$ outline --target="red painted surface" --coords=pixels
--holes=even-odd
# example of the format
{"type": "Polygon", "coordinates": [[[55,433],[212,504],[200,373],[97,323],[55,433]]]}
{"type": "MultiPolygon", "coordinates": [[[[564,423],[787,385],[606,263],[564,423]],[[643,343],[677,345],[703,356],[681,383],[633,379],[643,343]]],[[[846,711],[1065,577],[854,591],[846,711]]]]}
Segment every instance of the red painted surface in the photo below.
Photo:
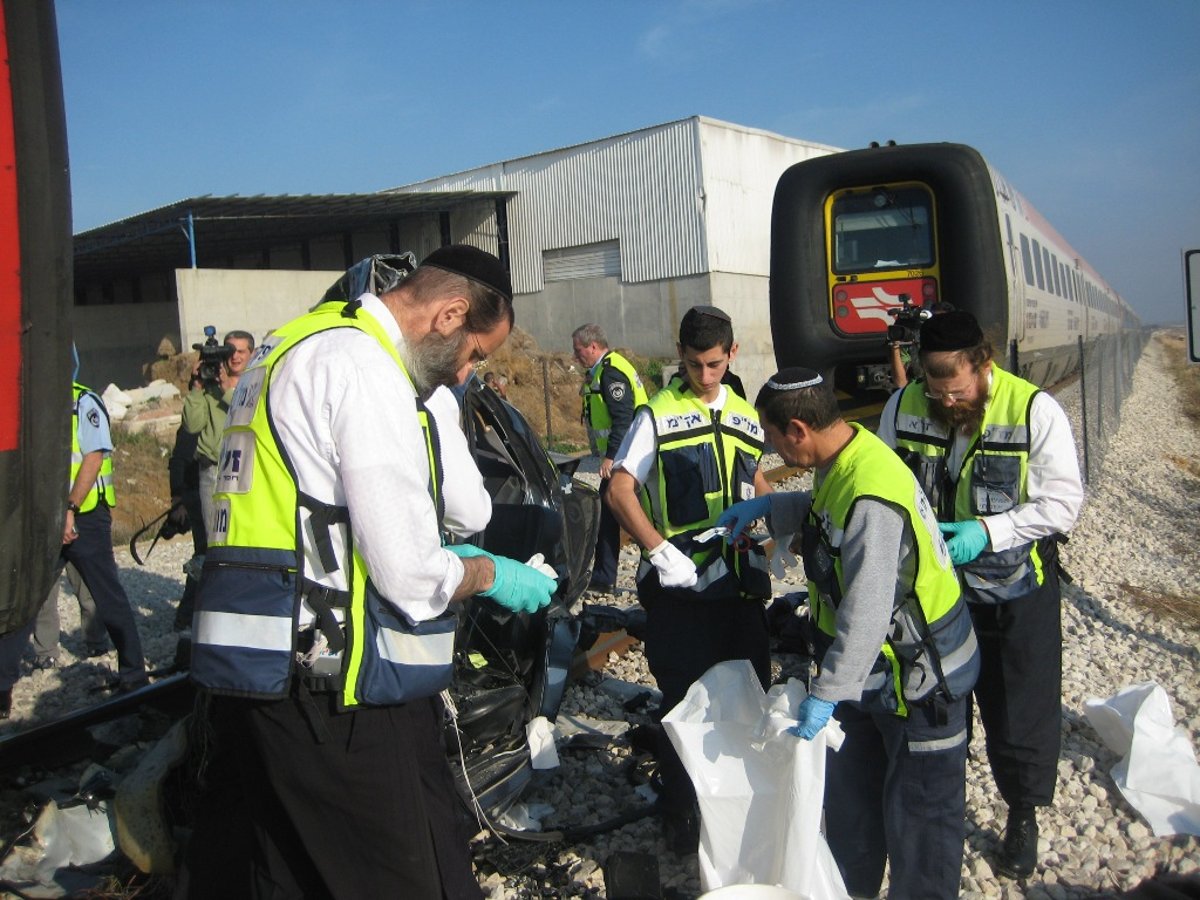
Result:
{"type": "Polygon", "coordinates": [[[887,327],[895,321],[890,313],[902,307],[901,294],[907,294],[919,305],[930,305],[937,300],[935,288],[933,298],[923,300],[923,285],[933,282],[931,278],[882,280],[839,283],[832,288],[833,326],[841,333],[847,335],[885,334],[887,327]]]}
{"type": "Polygon", "coordinates": [[[0,0],[0,50],[3,54],[3,64],[0,68],[0,452],[18,449],[22,397],[20,378],[22,356],[20,242],[18,211],[17,179],[9,53],[3,13],[3,4],[0,0]]]}

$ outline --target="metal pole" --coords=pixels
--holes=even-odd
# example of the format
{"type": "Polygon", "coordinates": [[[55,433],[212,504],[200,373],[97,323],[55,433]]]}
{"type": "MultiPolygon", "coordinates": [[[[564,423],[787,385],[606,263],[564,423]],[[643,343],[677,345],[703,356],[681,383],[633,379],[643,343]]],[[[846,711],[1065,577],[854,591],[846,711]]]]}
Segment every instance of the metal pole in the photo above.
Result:
{"type": "Polygon", "coordinates": [[[187,232],[190,254],[191,268],[197,268],[197,261],[193,215],[190,209],[187,216],[187,232]]]}
{"type": "Polygon", "coordinates": [[[551,444],[552,438],[551,405],[550,378],[550,373],[549,358],[543,355],[542,362],[542,369],[546,427],[546,438],[547,448],[551,444]]]}
{"type": "Polygon", "coordinates": [[[1089,444],[1088,433],[1087,396],[1086,359],[1083,336],[1079,335],[1077,339],[1080,363],[1080,387],[1082,422],[1084,466],[1084,480],[1086,484],[1090,479],[1089,444]]]}

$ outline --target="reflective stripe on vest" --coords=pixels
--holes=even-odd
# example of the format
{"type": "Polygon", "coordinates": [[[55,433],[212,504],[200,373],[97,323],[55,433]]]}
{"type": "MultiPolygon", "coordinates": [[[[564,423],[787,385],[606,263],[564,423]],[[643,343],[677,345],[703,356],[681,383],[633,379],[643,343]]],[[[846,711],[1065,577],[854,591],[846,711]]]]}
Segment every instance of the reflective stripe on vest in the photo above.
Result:
{"type": "Polygon", "coordinates": [[[816,484],[806,526],[814,540],[805,542],[805,569],[809,576],[809,597],[813,620],[824,638],[822,651],[827,649],[836,634],[837,611],[845,586],[841,555],[842,536],[856,504],[862,498],[884,503],[905,517],[904,534],[912,534],[914,563],[911,584],[898,584],[887,637],[860,699],[862,705],[906,715],[907,705],[941,697],[948,700],[965,696],[976,680],[979,666],[978,648],[970,617],[935,517],[924,493],[891,449],[870,432],[852,422],[855,435],[816,484]],[[813,575],[828,570],[829,580],[813,575]],[[822,552],[830,566],[815,556],[822,552]]]}
{"type": "MultiPolygon", "coordinates": [[[[681,384],[673,383],[649,400],[656,436],[656,457],[646,482],[638,493],[642,508],[658,532],[695,562],[699,583],[689,591],[699,596],[731,596],[765,597],[771,595],[764,551],[755,545],[749,552],[739,552],[721,540],[699,545],[693,537],[714,525],[719,515],[733,503],[755,497],[754,479],[765,438],[754,407],[728,389],[722,409],[712,410],[681,384]]],[[[643,549],[638,579],[649,573],[648,551],[643,549]]]]}
{"type": "MultiPolygon", "coordinates": [[[[915,383],[904,390],[896,409],[896,448],[925,490],[941,521],[957,521],[1003,513],[1026,501],[1029,448],[1029,414],[1034,397],[1040,392],[1036,386],[993,365],[991,389],[980,431],[966,453],[953,483],[948,474],[948,456],[954,439],[948,428],[931,417],[923,383],[915,383]]],[[[969,602],[991,604],[1007,602],[1033,592],[1043,581],[1042,563],[1034,541],[999,552],[988,550],[959,570],[969,602]]]]}
{"type": "MultiPolygon", "coordinates": [[[[71,436],[71,461],[68,486],[68,492],[72,489],[81,467],[84,456],[78,441],[78,410],[80,397],[85,394],[90,395],[101,413],[108,420],[107,410],[101,398],[90,389],[78,383],[73,383],[72,423],[71,436]]],[[[111,508],[116,507],[113,467],[111,454],[104,454],[96,480],[83,501],[79,505],[80,513],[85,513],[96,508],[102,497],[107,506],[111,508]]]]}
{"type": "Polygon", "coordinates": [[[631,363],[617,352],[609,350],[594,367],[591,379],[583,388],[583,406],[582,419],[587,426],[592,452],[603,457],[607,452],[612,421],[602,389],[601,382],[604,368],[610,366],[625,376],[633,390],[633,409],[648,403],[647,394],[640,377],[631,363]]]}
{"type": "MultiPolygon", "coordinates": [[[[219,456],[212,529],[198,598],[191,673],[199,685],[217,693],[266,698],[286,696],[297,664],[297,621],[305,599],[317,615],[317,626],[330,642],[343,641],[339,671],[322,683],[338,691],[342,707],[393,704],[437,693],[450,682],[456,617],[453,612],[415,625],[378,595],[354,542],[347,509],[321,503],[301,491],[284,448],[278,443],[269,403],[269,390],[280,360],[301,341],[334,328],[353,327],[373,337],[408,375],[384,328],[366,312],[350,318],[342,315],[345,303],[327,303],[275,331],[256,351],[234,393],[219,456]],[[314,579],[343,570],[347,590],[325,588],[314,579]],[[344,624],[340,628],[330,607],[338,607],[344,624]]],[[[418,400],[417,407],[430,465],[430,492],[441,519],[440,470],[435,425],[418,400]]]]}

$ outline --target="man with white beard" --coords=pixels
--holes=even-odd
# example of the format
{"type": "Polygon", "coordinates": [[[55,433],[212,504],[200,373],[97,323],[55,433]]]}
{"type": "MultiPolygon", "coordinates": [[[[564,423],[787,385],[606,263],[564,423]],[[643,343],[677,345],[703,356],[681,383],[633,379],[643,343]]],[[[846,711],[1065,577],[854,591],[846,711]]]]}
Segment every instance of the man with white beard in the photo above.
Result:
{"type": "Polygon", "coordinates": [[[257,350],[233,397],[221,447],[208,556],[197,603],[191,677],[212,696],[235,753],[255,832],[252,895],[337,897],[408,896],[479,897],[441,735],[444,710],[438,694],[450,682],[456,618],[449,606],[478,593],[519,614],[547,605],[557,582],[530,566],[465,545],[442,546],[443,483],[436,423],[423,402],[440,385],[455,385],[507,339],[513,320],[510,277],[496,256],[457,244],[434,251],[410,276],[378,297],[368,293],[350,302],[330,301],[274,331],[257,350]]]}

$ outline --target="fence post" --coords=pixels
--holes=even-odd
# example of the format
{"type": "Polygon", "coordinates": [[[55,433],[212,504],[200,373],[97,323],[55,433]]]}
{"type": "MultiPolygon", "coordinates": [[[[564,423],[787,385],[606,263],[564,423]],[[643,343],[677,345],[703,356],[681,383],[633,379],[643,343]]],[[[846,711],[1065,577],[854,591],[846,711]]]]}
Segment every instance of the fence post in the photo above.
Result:
{"type": "Polygon", "coordinates": [[[552,441],[551,402],[550,373],[549,358],[543,355],[542,362],[542,371],[545,415],[546,421],[546,439],[548,449],[552,441]]]}
{"type": "Polygon", "coordinates": [[[1084,479],[1085,483],[1090,481],[1089,443],[1088,431],[1086,359],[1083,336],[1079,335],[1077,339],[1078,343],[1080,366],[1080,390],[1083,439],[1084,471],[1084,479]]]}

